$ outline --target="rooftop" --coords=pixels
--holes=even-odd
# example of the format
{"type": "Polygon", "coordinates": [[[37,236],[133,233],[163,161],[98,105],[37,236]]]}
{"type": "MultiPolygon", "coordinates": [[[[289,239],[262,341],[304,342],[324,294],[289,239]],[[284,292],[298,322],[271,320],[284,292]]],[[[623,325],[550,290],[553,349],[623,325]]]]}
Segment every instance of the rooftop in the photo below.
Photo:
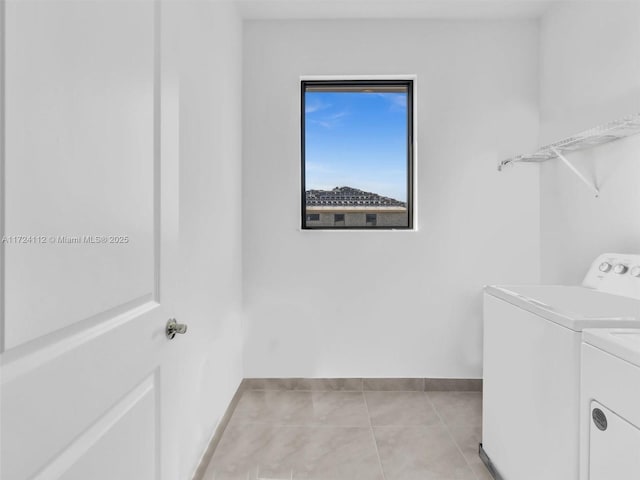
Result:
{"type": "Polygon", "coordinates": [[[371,192],[369,192],[346,186],[336,187],[332,190],[306,190],[306,206],[337,206],[342,207],[367,206],[406,207],[406,203],[371,192]]]}

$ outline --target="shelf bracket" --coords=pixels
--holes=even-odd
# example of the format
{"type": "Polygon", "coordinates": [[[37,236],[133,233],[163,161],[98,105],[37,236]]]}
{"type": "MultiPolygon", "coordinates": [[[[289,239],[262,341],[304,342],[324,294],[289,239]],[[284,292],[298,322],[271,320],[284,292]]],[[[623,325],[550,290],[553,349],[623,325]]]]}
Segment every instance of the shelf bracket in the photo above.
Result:
{"type": "Polygon", "coordinates": [[[499,163],[497,167],[498,172],[502,172],[504,168],[509,166],[512,165],[513,161],[514,160],[508,159],[510,160],[504,160],[499,163]]]}
{"type": "Polygon", "coordinates": [[[589,181],[573,164],[568,161],[564,155],[554,147],[550,147],[550,150],[571,170],[595,195],[595,197],[599,197],[599,190],[596,185],[589,181]]]}

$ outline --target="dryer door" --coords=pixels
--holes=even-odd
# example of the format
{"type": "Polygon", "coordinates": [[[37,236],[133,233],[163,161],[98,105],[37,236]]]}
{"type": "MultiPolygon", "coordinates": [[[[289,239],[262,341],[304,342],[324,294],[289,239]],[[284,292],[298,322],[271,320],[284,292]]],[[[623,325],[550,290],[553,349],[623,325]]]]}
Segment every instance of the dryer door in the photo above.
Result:
{"type": "Polygon", "coordinates": [[[640,478],[640,429],[628,422],[594,400],[591,404],[591,410],[589,458],[589,480],[609,480],[618,479],[622,480],[640,478]]]}

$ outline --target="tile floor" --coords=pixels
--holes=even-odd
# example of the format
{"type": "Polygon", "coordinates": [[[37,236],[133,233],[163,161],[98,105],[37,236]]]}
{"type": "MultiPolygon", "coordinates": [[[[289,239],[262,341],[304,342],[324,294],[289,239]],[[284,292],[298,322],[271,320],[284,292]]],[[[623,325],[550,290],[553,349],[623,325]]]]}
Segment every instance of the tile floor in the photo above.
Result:
{"type": "Polygon", "coordinates": [[[247,390],[243,394],[206,471],[205,480],[428,480],[491,480],[490,476],[476,453],[481,435],[481,392],[356,391],[305,391],[247,390]]]}

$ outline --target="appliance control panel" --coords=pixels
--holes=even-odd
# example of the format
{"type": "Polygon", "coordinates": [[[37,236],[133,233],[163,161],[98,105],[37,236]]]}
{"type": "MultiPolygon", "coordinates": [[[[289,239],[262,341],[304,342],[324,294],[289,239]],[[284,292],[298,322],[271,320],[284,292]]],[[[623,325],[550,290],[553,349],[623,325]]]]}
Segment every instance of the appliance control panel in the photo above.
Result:
{"type": "Polygon", "coordinates": [[[640,255],[636,254],[620,254],[608,253],[601,255],[595,259],[583,281],[583,286],[596,289],[608,293],[615,294],[640,299],[640,255]]]}

